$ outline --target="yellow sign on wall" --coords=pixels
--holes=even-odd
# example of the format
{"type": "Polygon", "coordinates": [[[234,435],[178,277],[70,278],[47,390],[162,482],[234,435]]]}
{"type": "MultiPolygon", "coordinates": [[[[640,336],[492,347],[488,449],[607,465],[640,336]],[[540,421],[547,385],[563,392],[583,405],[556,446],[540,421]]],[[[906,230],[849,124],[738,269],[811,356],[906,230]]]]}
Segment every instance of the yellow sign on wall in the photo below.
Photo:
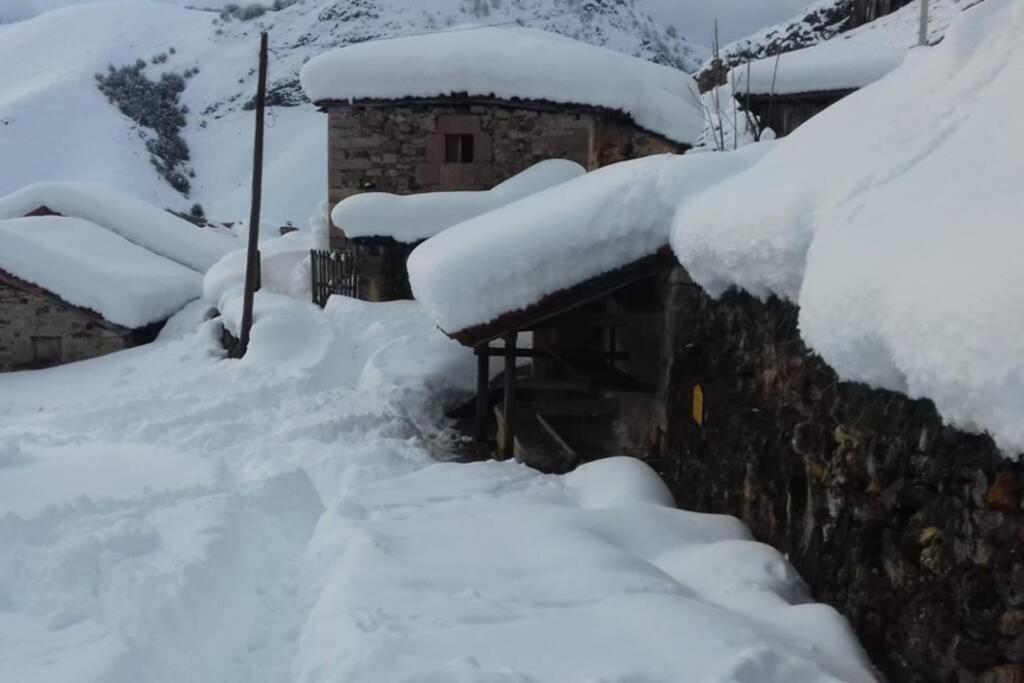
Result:
{"type": "Polygon", "coordinates": [[[704,408],[704,397],[703,390],[700,384],[696,384],[693,389],[692,408],[692,416],[694,420],[699,426],[703,426],[704,408]]]}

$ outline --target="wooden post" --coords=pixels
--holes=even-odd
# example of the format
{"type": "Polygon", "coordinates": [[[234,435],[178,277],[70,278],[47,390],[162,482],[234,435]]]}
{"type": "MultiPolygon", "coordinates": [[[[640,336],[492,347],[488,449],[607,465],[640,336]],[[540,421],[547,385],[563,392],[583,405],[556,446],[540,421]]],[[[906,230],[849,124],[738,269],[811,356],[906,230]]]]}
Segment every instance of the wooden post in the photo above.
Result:
{"type": "Polygon", "coordinates": [[[244,355],[248,346],[252,323],[254,295],[259,286],[260,274],[260,259],[258,247],[259,226],[261,206],[264,135],[264,120],[268,58],[268,33],[262,32],[260,38],[259,69],[259,79],[257,87],[255,137],[252,182],[252,198],[249,229],[245,286],[240,334],[238,348],[233,356],[240,357],[244,355]]]}
{"type": "Polygon", "coordinates": [[[929,0],[921,0],[920,11],[919,34],[918,46],[928,46],[928,26],[929,4],[929,0]]]}
{"type": "Polygon", "coordinates": [[[489,407],[488,393],[489,379],[489,343],[475,347],[477,358],[477,387],[476,410],[475,440],[479,443],[486,443],[486,429],[489,407]]]}
{"type": "Polygon", "coordinates": [[[514,430],[515,408],[515,391],[516,349],[517,333],[513,332],[504,338],[505,345],[504,382],[504,426],[502,454],[505,459],[514,457],[514,430]]]}

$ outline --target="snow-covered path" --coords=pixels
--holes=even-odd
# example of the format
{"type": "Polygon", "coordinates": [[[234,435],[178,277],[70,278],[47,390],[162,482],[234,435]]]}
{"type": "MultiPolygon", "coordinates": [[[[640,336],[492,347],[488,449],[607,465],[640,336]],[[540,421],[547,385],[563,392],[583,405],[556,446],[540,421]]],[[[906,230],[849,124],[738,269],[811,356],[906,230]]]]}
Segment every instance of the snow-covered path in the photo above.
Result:
{"type": "Polygon", "coordinates": [[[327,310],[265,296],[249,353],[241,362],[220,358],[214,322],[201,323],[201,306],[185,312],[156,345],[52,370],[0,376],[0,680],[21,682],[250,681],[871,681],[861,654],[844,621],[829,608],[809,603],[799,579],[779,554],[751,540],[737,520],[677,511],[657,477],[636,461],[613,458],[564,477],[545,476],[513,463],[439,463],[443,406],[471,386],[473,357],[438,333],[413,302],[373,305],[333,298],[327,310]]]}

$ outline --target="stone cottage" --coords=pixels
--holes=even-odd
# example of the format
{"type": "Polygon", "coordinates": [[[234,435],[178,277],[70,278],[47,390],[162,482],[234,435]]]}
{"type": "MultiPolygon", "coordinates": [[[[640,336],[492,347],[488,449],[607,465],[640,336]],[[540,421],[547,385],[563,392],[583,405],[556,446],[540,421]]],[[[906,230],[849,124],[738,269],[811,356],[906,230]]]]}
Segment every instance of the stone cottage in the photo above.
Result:
{"type": "MultiPolygon", "coordinates": [[[[302,71],[302,83],[308,97],[327,113],[328,145],[327,193],[332,206],[352,195],[368,191],[407,194],[428,192],[487,190],[542,160],[569,159],[589,170],[626,159],[667,152],[683,152],[697,140],[703,128],[703,114],[693,79],[680,71],[542,31],[519,28],[473,28],[385,41],[360,43],[332,51],[309,62],[302,71]]],[[[380,271],[382,259],[399,272],[384,279],[397,285],[364,288],[363,295],[374,300],[409,297],[403,262],[413,245],[397,245],[384,227],[379,235],[355,239],[360,273],[380,271]]],[[[348,245],[344,225],[331,225],[332,247],[348,245]]]]}
{"type": "Polygon", "coordinates": [[[94,357],[151,341],[170,316],[201,294],[201,272],[235,245],[235,239],[197,228],[149,204],[109,187],[87,183],[45,183],[34,185],[0,199],[0,359],[0,371],[36,369],[94,357]]]}
{"type": "Polygon", "coordinates": [[[166,319],[200,294],[201,280],[198,273],[133,244],[95,224],[82,219],[49,215],[0,220],[0,238],[5,246],[0,256],[0,371],[38,369],[98,356],[152,341],[166,319]]]}

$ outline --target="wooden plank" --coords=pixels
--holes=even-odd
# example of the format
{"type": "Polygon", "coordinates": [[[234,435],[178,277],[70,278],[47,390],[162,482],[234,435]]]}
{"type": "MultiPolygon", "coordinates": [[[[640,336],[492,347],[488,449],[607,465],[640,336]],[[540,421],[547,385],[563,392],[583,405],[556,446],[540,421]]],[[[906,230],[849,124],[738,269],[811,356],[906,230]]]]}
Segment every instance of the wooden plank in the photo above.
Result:
{"type": "Polygon", "coordinates": [[[513,333],[505,337],[504,400],[504,422],[505,426],[502,453],[503,458],[511,458],[514,454],[515,410],[516,358],[515,354],[517,339],[517,334],[513,333]]]}
{"type": "Polygon", "coordinates": [[[569,456],[577,457],[576,451],[559,435],[557,431],[544,416],[544,415],[538,412],[536,416],[537,421],[548,434],[569,456]]]}
{"type": "Polygon", "coordinates": [[[476,347],[477,361],[477,383],[475,439],[478,443],[484,443],[486,439],[486,423],[489,406],[488,394],[489,384],[489,363],[490,355],[486,352],[490,349],[486,346],[476,347]]]}
{"type": "Polygon", "coordinates": [[[574,286],[546,296],[538,302],[525,308],[503,314],[493,321],[470,327],[448,334],[465,346],[475,346],[481,343],[497,339],[510,333],[537,328],[542,323],[593,302],[636,282],[670,271],[677,263],[669,248],[665,247],[654,254],[622,267],[574,286]]]}

